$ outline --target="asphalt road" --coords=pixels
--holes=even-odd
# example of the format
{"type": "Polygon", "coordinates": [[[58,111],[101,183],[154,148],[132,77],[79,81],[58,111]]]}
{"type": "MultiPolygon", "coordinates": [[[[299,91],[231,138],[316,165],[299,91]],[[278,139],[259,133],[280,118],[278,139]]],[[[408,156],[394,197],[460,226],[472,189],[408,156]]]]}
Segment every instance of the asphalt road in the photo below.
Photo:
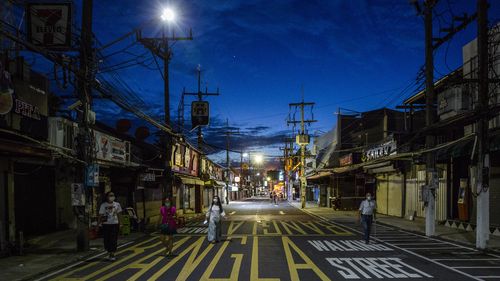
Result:
{"type": "Polygon", "coordinates": [[[241,202],[233,202],[224,209],[228,216],[223,225],[224,240],[217,244],[209,244],[206,239],[207,227],[200,222],[194,222],[181,229],[175,239],[174,250],[177,256],[167,258],[160,255],[163,250],[156,235],[121,248],[115,262],[106,261],[101,255],[46,275],[36,280],[236,280],[267,281],[290,280],[377,280],[381,279],[404,280],[500,280],[500,256],[480,252],[468,247],[379,225],[373,243],[366,245],[361,239],[359,225],[349,219],[329,221],[311,215],[285,203],[276,206],[265,200],[252,199],[241,202]]]}

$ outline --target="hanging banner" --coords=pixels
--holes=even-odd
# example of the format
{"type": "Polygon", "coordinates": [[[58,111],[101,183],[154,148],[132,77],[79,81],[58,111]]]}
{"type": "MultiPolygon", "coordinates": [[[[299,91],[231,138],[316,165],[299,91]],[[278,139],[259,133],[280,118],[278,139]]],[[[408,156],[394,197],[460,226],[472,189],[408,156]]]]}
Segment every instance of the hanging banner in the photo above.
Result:
{"type": "Polygon", "coordinates": [[[199,126],[207,126],[209,123],[209,103],[205,101],[193,101],[191,105],[191,112],[192,128],[195,128],[199,126]]]}
{"type": "Polygon", "coordinates": [[[71,46],[71,17],[72,13],[71,9],[72,5],[71,3],[28,3],[26,12],[27,18],[27,29],[28,41],[32,44],[50,49],[69,49],[71,46]]]}

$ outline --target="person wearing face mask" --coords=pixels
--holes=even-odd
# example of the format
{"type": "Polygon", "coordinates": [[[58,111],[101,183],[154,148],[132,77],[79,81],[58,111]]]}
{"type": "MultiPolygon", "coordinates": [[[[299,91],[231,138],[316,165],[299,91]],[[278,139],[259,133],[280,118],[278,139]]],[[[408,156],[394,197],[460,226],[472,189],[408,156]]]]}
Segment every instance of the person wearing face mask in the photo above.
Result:
{"type": "Polygon", "coordinates": [[[366,199],[361,202],[359,209],[358,218],[358,222],[361,222],[364,232],[364,237],[363,237],[367,245],[369,242],[370,234],[371,230],[371,226],[375,218],[376,207],[377,209],[376,203],[372,198],[371,194],[367,192],[366,197],[366,199]]]}
{"type": "Polygon", "coordinates": [[[115,201],[115,194],[112,192],[108,192],[105,197],[106,201],[101,204],[99,211],[99,224],[102,225],[103,234],[104,242],[104,247],[108,254],[108,259],[112,261],[116,260],[115,253],[117,249],[117,245],[118,235],[121,224],[119,214],[123,211],[119,203],[115,201]]]}
{"type": "Polygon", "coordinates": [[[160,239],[165,248],[164,256],[172,255],[173,243],[174,238],[173,235],[177,233],[177,226],[175,218],[176,218],[176,210],[175,206],[172,206],[170,198],[166,197],[163,204],[160,210],[160,215],[158,223],[160,230],[160,239]]]}
{"type": "Polygon", "coordinates": [[[206,216],[205,225],[208,221],[208,241],[214,244],[221,240],[221,220],[225,215],[221,202],[218,196],[215,196],[211,205],[207,213],[206,212],[206,216]]]}

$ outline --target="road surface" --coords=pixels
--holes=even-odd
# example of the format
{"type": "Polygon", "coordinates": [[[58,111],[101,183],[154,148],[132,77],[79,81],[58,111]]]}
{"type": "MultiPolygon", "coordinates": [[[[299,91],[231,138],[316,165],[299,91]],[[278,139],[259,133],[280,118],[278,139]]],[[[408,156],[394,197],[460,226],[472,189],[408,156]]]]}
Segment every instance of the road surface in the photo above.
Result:
{"type": "Polygon", "coordinates": [[[200,222],[193,222],[178,231],[174,247],[176,256],[166,257],[160,256],[163,250],[156,234],[120,248],[115,262],[106,261],[103,254],[42,276],[38,280],[226,280],[276,281],[281,280],[378,280],[382,279],[403,280],[500,280],[500,256],[479,252],[472,248],[379,225],[376,228],[376,241],[366,246],[361,238],[360,227],[354,220],[346,218],[330,221],[311,215],[283,202],[277,206],[264,199],[251,199],[239,202],[231,202],[229,206],[224,205],[227,216],[223,226],[224,240],[217,244],[209,244],[206,239],[207,226],[200,222]]]}

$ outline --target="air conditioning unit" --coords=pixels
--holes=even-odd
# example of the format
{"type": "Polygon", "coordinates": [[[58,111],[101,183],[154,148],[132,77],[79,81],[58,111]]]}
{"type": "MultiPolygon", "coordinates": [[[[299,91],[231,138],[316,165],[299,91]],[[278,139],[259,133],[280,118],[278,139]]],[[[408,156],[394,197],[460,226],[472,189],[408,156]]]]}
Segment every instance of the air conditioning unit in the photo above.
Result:
{"type": "Polygon", "coordinates": [[[300,134],[296,136],[296,143],[299,145],[306,145],[310,143],[310,136],[306,134],[300,134]]]}
{"type": "Polygon", "coordinates": [[[49,140],[50,144],[58,147],[70,149],[74,149],[75,140],[78,135],[78,124],[74,122],[61,117],[48,117],[49,129],[49,140]]]}

